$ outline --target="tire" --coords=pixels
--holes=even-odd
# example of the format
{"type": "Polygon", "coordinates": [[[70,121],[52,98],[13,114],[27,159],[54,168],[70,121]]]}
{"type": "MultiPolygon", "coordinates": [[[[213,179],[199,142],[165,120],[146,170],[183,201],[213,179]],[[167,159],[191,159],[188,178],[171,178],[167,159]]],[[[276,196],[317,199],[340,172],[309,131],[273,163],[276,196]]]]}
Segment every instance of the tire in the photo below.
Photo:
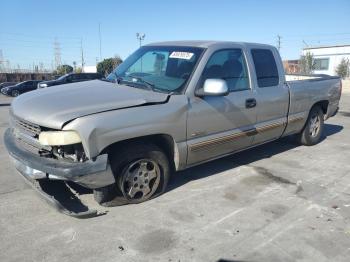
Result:
{"type": "Polygon", "coordinates": [[[301,132],[298,136],[298,142],[303,145],[307,146],[311,146],[316,144],[320,142],[324,128],[324,114],[322,110],[319,106],[314,106],[310,111],[307,121],[304,127],[301,132]]]}
{"type": "Polygon", "coordinates": [[[113,200],[117,194],[117,192],[115,186],[116,185],[110,185],[108,186],[96,189],[93,190],[94,198],[97,203],[102,204],[113,200]]]}
{"type": "Polygon", "coordinates": [[[19,91],[18,90],[14,90],[11,92],[11,96],[15,97],[19,96],[19,91]]]}
{"type": "Polygon", "coordinates": [[[109,201],[119,194],[123,196],[127,204],[133,204],[143,202],[158,196],[165,191],[168,183],[171,171],[168,158],[160,148],[152,144],[133,143],[118,149],[110,155],[110,161],[112,170],[117,184],[94,190],[94,196],[96,201],[101,204],[101,203],[109,201]]]}

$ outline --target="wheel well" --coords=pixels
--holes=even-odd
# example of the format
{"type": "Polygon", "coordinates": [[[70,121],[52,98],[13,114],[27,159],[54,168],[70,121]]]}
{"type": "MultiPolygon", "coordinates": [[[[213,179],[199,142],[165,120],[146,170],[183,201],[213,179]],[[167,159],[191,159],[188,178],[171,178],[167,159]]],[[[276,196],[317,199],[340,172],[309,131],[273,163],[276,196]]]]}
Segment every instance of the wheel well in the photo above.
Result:
{"type": "Polygon", "coordinates": [[[112,144],[108,146],[104,149],[102,150],[101,154],[107,153],[108,154],[112,153],[115,150],[117,150],[125,146],[129,146],[134,143],[150,143],[155,145],[159,147],[167,156],[169,160],[170,166],[173,168],[178,165],[174,162],[177,162],[176,157],[177,159],[177,151],[176,144],[174,140],[170,135],[164,134],[156,134],[154,135],[150,135],[139,137],[129,139],[117,142],[112,144]]]}
{"type": "Polygon", "coordinates": [[[325,115],[327,113],[329,101],[325,100],[321,100],[323,101],[320,101],[316,103],[312,106],[312,108],[316,106],[320,106],[320,107],[325,115]]]}

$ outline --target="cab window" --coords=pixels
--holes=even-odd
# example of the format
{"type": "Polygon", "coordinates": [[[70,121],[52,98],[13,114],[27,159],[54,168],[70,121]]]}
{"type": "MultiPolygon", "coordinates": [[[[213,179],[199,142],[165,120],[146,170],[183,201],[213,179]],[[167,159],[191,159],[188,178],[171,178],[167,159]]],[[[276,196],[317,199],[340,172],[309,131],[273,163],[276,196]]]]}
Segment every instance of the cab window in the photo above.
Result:
{"type": "Polygon", "coordinates": [[[261,88],[273,86],[277,86],[279,82],[279,76],[277,66],[272,51],[268,49],[252,49],[251,52],[255,68],[258,86],[261,88]]]}
{"type": "Polygon", "coordinates": [[[243,53],[241,49],[228,49],[215,52],[211,57],[208,62],[202,74],[203,84],[206,79],[224,79],[227,83],[230,92],[236,91],[249,90],[249,81],[247,68],[245,60],[243,53]]]}

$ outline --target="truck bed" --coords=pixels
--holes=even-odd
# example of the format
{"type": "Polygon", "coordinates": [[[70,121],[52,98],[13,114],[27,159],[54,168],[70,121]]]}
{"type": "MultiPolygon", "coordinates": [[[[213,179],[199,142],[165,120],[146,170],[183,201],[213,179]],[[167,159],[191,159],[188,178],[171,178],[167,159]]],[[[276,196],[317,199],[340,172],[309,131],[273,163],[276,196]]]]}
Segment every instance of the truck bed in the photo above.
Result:
{"type": "Polygon", "coordinates": [[[290,93],[290,102],[288,118],[291,119],[303,119],[303,121],[288,126],[285,132],[286,135],[292,133],[292,130],[302,128],[307,118],[311,108],[315,103],[324,101],[328,112],[325,112],[325,119],[326,119],[334,115],[338,110],[341,91],[341,81],[339,77],[337,77],[326,75],[286,75],[286,82],[289,87],[290,93]]]}
{"type": "Polygon", "coordinates": [[[331,76],[323,74],[314,74],[310,75],[302,74],[286,74],[285,77],[287,82],[296,81],[306,81],[304,80],[312,81],[320,81],[332,79],[339,79],[339,77],[335,76],[331,76]]]}

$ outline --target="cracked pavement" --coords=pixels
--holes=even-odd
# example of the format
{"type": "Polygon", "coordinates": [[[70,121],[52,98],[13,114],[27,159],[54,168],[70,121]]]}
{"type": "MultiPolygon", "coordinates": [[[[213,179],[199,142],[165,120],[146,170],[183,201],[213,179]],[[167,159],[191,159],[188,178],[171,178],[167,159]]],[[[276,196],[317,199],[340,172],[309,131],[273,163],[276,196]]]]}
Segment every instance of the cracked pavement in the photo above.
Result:
{"type": "MultiPolygon", "coordinates": [[[[58,213],[38,197],[16,172],[10,162],[1,139],[0,146],[0,261],[108,261],[216,261],[223,259],[234,261],[350,261],[350,98],[350,94],[343,94],[339,114],[326,122],[324,140],[318,145],[311,147],[298,146],[289,138],[274,142],[180,172],[173,176],[168,192],[157,198],[142,204],[116,207],[98,207],[102,211],[107,211],[106,215],[84,220],[75,219],[58,213]]],[[[8,106],[0,106],[0,135],[2,136],[8,124],[8,106]]],[[[0,104],[9,103],[10,99],[0,96],[0,104]]],[[[85,201],[92,201],[92,195],[85,195],[85,201]]]]}

